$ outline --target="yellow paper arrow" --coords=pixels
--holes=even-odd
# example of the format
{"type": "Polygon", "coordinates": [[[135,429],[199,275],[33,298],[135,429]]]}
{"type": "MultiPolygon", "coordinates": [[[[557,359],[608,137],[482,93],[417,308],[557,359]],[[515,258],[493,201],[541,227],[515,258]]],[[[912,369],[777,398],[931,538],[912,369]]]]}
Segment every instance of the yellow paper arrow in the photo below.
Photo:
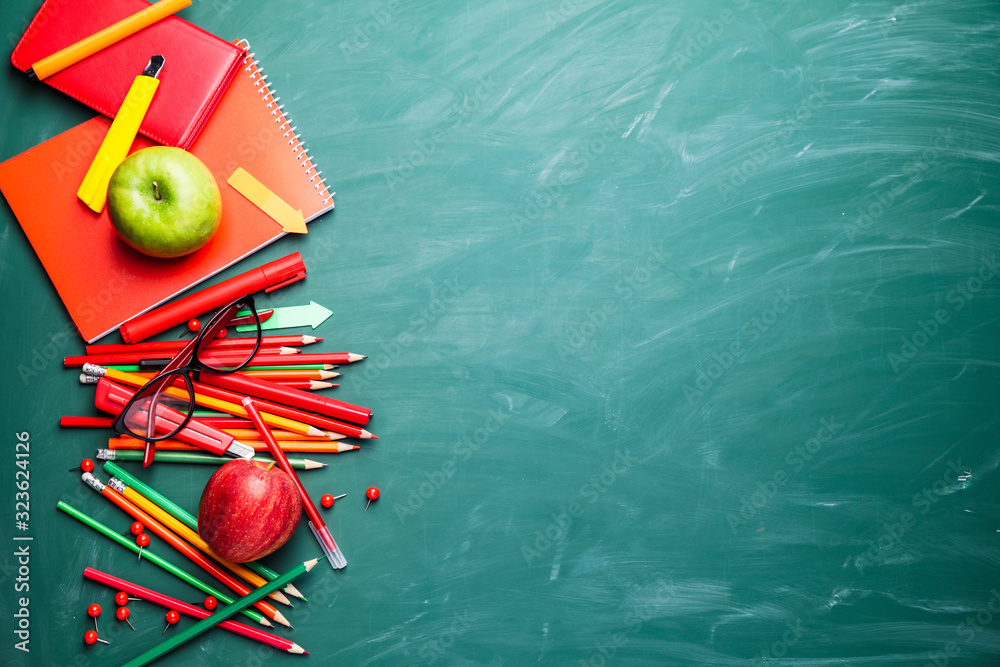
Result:
{"type": "Polygon", "coordinates": [[[266,186],[240,167],[236,169],[228,180],[228,184],[279,224],[285,232],[306,234],[308,230],[301,210],[294,209],[277,195],[270,191],[266,186]]]}

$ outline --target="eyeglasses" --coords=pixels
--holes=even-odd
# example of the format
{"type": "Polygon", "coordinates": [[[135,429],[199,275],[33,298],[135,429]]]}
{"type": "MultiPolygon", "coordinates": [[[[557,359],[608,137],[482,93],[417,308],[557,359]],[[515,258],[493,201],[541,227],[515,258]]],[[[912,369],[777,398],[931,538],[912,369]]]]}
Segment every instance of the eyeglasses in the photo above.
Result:
{"type": "Polygon", "coordinates": [[[247,365],[260,348],[262,337],[260,321],[252,297],[248,295],[241,298],[217,312],[192,341],[187,345],[153,378],[135,393],[112,424],[113,429],[120,435],[127,435],[147,441],[147,448],[152,443],[173,437],[187,425],[195,411],[195,395],[191,375],[203,369],[218,373],[234,372],[247,365]],[[256,340],[252,346],[229,348],[213,344],[219,332],[232,325],[237,318],[243,320],[248,316],[240,315],[241,311],[249,311],[249,316],[255,327],[256,340]]]}

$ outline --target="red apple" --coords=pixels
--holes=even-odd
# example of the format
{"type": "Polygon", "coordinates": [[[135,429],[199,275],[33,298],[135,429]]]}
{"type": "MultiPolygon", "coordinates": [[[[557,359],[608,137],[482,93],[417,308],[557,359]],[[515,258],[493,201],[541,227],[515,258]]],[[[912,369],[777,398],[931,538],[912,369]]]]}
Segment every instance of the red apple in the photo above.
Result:
{"type": "Polygon", "coordinates": [[[215,472],[207,483],[200,500],[198,515],[198,533],[219,556],[227,560],[240,563],[255,560],[271,553],[286,543],[296,529],[302,513],[302,501],[296,486],[290,477],[274,464],[242,459],[238,459],[226,463],[215,472]]]}

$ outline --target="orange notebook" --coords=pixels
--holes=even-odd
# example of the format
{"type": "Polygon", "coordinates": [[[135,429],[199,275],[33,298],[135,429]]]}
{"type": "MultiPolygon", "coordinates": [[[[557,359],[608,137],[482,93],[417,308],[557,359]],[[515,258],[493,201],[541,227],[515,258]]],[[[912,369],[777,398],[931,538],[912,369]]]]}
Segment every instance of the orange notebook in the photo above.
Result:
{"type": "MultiPolygon", "coordinates": [[[[155,259],[136,252],[119,239],[105,211],[97,216],[75,194],[111,122],[102,116],[90,120],[0,164],[0,188],[84,339],[91,343],[133,317],[164,302],[221,271],[284,235],[280,225],[227,184],[228,177],[241,166],[294,208],[301,210],[307,222],[334,207],[332,196],[261,73],[252,53],[248,53],[240,70],[190,150],[213,172],[222,192],[223,214],[219,230],[207,246],[184,258],[155,259]]],[[[134,151],[155,144],[140,135],[130,149],[134,151]]]]}

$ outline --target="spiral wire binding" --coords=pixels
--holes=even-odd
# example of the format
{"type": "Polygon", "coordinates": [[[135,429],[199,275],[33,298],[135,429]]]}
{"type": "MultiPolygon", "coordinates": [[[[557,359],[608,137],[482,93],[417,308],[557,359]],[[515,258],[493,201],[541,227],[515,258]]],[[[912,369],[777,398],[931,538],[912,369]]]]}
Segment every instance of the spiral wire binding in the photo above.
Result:
{"type": "Polygon", "coordinates": [[[271,116],[275,117],[275,122],[282,137],[288,139],[288,143],[304,171],[305,175],[310,176],[309,181],[320,196],[323,204],[332,203],[334,193],[329,192],[325,179],[321,177],[322,172],[317,169],[301,139],[300,135],[295,133],[296,127],[290,125],[290,120],[284,112],[284,105],[278,104],[280,98],[276,96],[267,81],[267,76],[262,73],[247,40],[243,39],[237,43],[248,53],[244,59],[244,64],[249,63],[245,68],[265,104],[265,108],[271,110],[271,116]]]}

